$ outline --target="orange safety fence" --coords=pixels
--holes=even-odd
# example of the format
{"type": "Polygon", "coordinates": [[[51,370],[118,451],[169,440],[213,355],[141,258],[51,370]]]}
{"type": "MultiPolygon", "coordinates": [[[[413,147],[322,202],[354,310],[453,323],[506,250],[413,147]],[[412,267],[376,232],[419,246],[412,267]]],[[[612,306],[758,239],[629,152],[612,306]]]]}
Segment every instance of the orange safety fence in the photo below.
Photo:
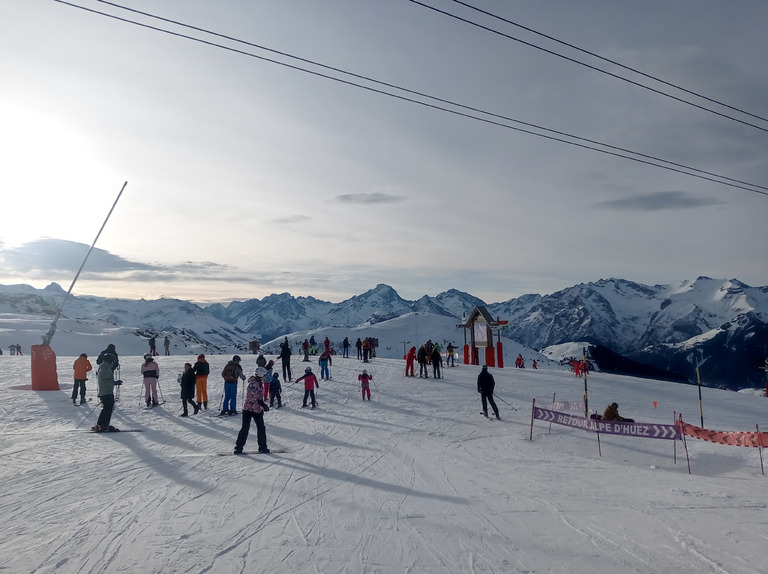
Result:
{"type": "Polygon", "coordinates": [[[768,432],[715,431],[701,428],[679,420],[678,425],[684,435],[711,442],[721,444],[737,446],[754,447],[768,447],[768,432]]]}

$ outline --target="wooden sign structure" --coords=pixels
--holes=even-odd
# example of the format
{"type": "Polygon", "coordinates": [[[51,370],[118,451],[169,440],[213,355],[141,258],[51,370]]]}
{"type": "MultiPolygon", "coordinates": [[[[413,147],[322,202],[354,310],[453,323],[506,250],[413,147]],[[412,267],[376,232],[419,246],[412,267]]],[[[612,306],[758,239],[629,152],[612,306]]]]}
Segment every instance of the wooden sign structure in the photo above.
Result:
{"type": "Polygon", "coordinates": [[[503,348],[500,338],[500,331],[507,325],[509,321],[494,320],[483,305],[473,309],[465,323],[456,326],[464,327],[464,345],[463,350],[464,364],[479,365],[480,348],[484,349],[484,364],[490,367],[496,367],[503,368],[503,348]],[[494,348],[493,333],[497,332],[497,341],[494,348]],[[467,332],[469,332],[469,342],[467,338],[467,332]]]}

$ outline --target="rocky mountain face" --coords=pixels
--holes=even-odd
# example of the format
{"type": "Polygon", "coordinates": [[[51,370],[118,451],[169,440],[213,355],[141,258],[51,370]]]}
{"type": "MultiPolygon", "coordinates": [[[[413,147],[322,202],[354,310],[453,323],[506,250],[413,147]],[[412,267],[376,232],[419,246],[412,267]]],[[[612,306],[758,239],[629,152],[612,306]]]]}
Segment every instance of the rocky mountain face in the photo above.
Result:
{"type": "MultiPolygon", "coordinates": [[[[697,366],[704,385],[734,388],[763,385],[764,373],[757,368],[768,353],[768,287],[751,287],[736,280],[717,280],[703,277],[675,285],[644,285],[617,278],[577,285],[549,295],[527,295],[491,305],[469,294],[453,289],[431,297],[426,295],[415,301],[403,300],[391,286],[381,284],[364,293],[336,304],[309,297],[294,297],[287,293],[202,308],[185,301],[170,299],[136,301],[72,296],[64,309],[66,318],[101,322],[134,331],[139,338],[163,332],[189,341],[189,346],[212,350],[247,349],[248,340],[268,341],[287,334],[333,327],[349,328],[377,324],[413,313],[452,317],[459,321],[478,305],[485,305],[491,316],[510,321],[502,336],[537,350],[574,341],[590,343],[612,370],[656,376],[668,373],[670,379],[695,382],[697,366]],[[631,367],[639,363],[650,369],[631,367]]],[[[0,286],[0,312],[51,317],[65,292],[55,284],[41,291],[27,286],[0,286]]]]}

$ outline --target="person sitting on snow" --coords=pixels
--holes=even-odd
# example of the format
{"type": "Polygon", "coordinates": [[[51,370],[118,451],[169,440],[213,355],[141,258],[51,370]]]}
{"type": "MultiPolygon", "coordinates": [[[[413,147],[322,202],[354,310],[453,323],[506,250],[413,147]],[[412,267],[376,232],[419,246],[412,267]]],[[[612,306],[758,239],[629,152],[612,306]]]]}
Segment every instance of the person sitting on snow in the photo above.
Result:
{"type": "Polygon", "coordinates": [[[614,401],[611,405],[607,406],[602,416],[602,420],[614,421],[623,422],[634,422],[634,420],[625,418],[620,415],[618,411],[618,404],[614,401]]]}

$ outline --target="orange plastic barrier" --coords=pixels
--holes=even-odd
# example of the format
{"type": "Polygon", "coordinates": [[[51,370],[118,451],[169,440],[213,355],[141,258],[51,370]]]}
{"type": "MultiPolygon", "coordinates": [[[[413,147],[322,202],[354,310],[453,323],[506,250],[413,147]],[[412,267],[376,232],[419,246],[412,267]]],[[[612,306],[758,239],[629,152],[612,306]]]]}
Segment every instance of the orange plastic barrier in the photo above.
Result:
{"type": "Polygon", "coordinates": [[[678,423],[684,435],[699,439],[720,444],[750,447],[768,447],[768,433],[764,432],[713,431],[705,429],[681,421],[678,423]]]}
{"type": "Polygon", "coordinates": [[[32,390],[42,391],[55,390],[60,390],[58,382],[56,364],[56,357],[55,353],[49,345],[32,345],[31,360],[31,372],[32,390]]]}

